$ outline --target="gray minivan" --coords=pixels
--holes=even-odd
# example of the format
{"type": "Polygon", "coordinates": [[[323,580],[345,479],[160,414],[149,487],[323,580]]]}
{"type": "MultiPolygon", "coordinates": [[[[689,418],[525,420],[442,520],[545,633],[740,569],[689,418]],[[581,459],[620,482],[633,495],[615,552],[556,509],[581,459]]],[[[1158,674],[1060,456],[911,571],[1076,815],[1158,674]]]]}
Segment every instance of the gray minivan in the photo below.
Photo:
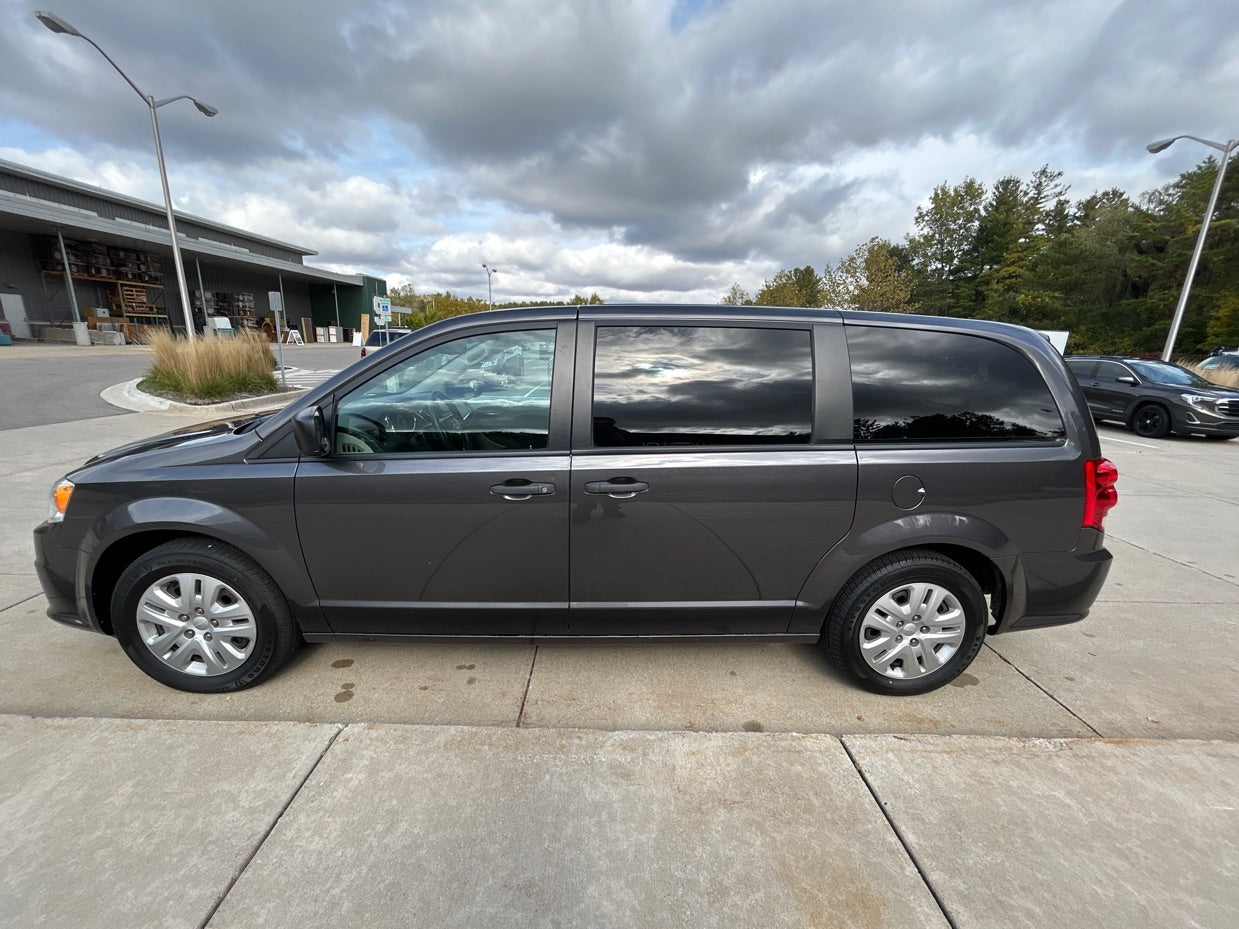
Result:
{"type": "Polygon", "coordinates": [[[1110,568],[1102,521],[1116,500],[1114,467],[1104,459],[1080,389],[1049,342],[1029,329],[989,322],[846,311],[704,306],[588,306],[479,313],[435,323],[342,372],[277,413],[174,433],[102,453],[55,485],[49,519],[35,530],[38,571],[55,620],[115,636],[138,668],[167,685],[201,693],[250,687],[276,671],[302,641],[456,639],[555,642],[697,639],[815,642],[853,679],[883,694],[920,694],[949,682],[971,663],[986,635],[1072,622],[1085,617],[1110,568]]]}

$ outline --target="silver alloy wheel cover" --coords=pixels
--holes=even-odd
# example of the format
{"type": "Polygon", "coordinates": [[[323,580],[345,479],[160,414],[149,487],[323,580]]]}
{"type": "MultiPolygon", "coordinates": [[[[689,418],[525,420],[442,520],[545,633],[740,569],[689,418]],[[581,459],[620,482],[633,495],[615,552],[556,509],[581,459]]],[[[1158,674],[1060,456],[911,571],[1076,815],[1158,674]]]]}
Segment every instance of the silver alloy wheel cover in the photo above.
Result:
{"type": "Polygon", "coordinates": [[[197,676],[210,677],[234,671],[252,655],[255,646],[257,626],[253,610],[234,588],[217,578],[196,572],[179,572],[160,578],[148,586],[139,599],[135,617],[139,637],[157,659],[176,672],[197,676]]]}
{"type": "Polygon", "coordinates": [[[945,665],[958,652],[966,633],[966,613],[957,596],[947,588],[926,582],[909,582],[895,587],[878,597],[869,608],[860,624],[859,645],[862,657],[870,668],[885,677],[902,680],[924,677],[945,665]]]}

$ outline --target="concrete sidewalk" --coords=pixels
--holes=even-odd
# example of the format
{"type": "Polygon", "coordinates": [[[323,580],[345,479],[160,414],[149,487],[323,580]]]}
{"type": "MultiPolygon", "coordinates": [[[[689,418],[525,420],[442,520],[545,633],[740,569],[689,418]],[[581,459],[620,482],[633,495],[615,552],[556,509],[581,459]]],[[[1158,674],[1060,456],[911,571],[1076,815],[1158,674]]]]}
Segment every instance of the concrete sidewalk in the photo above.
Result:
{"type": "Polygon", "coordinates": [[[1107,524],[1116,566],[1091,616],[1077,625],[992,638],[957,685],[914,699],[881,698],[855,689],[806,646],[657,645],[541,648],[343,643],[308,648],[272,682],[231,696],[205,697],[164,689],[131,667],[114,641],[51,624],[32,569],[29,531],[43,516],[50,483],[94,452],[192,421],[170,413],[146,413],[6,430],[0,448],[7,493],[0,496],[0,890],[0,927],[634,926],[1083,927],[1232,929],[1239,906],[1239,714],[1239,579],[1233,549],[1239,529],[1239,443],[1140,442],[1121,430],[1102,430],[1107,454],[1119,463],[1121,503],[1107,524]]]}
{"type": "Polygon", "coordinates": [[[149,927],[520,927],[976,927],[1229,927],[1238,909],[1239,746],[1234,743],[658,732],[92,719],[37,719],[0,716],[0,809],[0,926],[149,927]]]}

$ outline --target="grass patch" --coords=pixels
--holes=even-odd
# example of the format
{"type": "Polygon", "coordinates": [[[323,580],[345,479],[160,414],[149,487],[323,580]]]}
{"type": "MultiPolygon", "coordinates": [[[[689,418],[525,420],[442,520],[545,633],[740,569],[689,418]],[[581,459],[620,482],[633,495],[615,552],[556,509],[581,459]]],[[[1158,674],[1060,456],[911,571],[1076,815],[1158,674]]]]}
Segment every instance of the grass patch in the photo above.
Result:
{"type": "Polygon", "coordinates": [[[277,383],[273,370],[276,364],[265,337],[257,333],[241,332],[232,338],[197,338],[192,341],[176,337],[170,332],[151,332],[146,341],[153,351],[153,363],[139,386],[141,390],[169,399],[192,403],[216,402],[266,394],[277,390],[277,383]]]}
{"type": "Polygon", "coordinates": [[[1229,370],[1220,370],[1206,371],[1191,363],[1183,363],[1183,366],[1219,386],[1235,389],[1239,389],[1239,371],[1229,370]]]}

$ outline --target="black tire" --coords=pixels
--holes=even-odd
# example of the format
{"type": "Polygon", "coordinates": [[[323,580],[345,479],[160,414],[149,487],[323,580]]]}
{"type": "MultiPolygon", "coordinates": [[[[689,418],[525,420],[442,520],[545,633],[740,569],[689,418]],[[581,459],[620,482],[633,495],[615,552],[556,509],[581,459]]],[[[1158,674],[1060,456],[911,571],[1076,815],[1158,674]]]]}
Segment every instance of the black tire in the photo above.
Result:
{"type": "Polygon", "coordinates": [[[1135,410],[1132,414],[1128,424],[1132,431],[1145,438],[1160,438],[1170,434],[1172,421],[1169,413],[1166,408],[1156,403],[1146,403],[1135,410]]]}
{"type": "Polygon", "coordinates": [[[253,686],[274,673],[290,658],[302,639],[286,601],[273,579],[248,557],[232,547],[211,540],[185,538],[161,545],[136,560],[122,573],[112,597],[111,614],[115,635],[129,658],[146,674],[169,687],[196,693],[230,692],[253,686]]]}
{"type": "Polygon", "coordinates": [[[974,577],[955,561],[934,551],[910,550],[881,557],[860,570],[843,587],[829,611],[821,642],[833,662],[851,677],[875,692],[892,695],[917,695],[934,690],[952,681],[973,661],[985,638],[987,623],[986,599],[974,577]],[[933,610],[937,606],[933,616],[915,612],[918,606],[933,610]],[[897,623],[910,623],[905,634],[897,623]]]}

